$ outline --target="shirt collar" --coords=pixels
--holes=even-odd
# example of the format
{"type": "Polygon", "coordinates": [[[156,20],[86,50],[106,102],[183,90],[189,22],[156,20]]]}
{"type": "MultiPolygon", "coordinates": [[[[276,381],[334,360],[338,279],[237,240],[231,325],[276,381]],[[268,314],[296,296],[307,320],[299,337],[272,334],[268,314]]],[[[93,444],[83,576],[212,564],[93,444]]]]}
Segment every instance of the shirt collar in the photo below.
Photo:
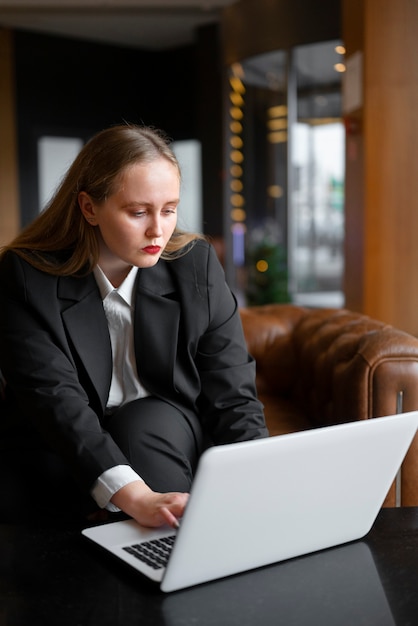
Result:
{"type": "Polygon", "coordinates": [[[132,268],[120,286],[115,289],[98,264],[93,271],[102,299],[103,301],[111,292],[117,292],[124,301],[130,306],[132,307],[135,282],[138,270],[138,267],[134,266],[132,268]]]}

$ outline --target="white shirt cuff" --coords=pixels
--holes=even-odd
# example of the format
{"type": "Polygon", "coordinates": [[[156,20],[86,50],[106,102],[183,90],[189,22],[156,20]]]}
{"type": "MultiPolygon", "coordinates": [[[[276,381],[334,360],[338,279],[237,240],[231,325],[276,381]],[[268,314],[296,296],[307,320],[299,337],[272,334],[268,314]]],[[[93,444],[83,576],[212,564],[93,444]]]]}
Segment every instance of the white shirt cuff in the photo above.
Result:
{"type": "Polygon", "coordinates": [[[143,479],[128,465],[119,465],[109,469],[102,473],[96,481],[91,491],[92,496],[100,508],[104,508],[111,512],[118,512],[121,510],[110,502],[110,500],[117,491],[126,485],[134,481],[143,479]]]}

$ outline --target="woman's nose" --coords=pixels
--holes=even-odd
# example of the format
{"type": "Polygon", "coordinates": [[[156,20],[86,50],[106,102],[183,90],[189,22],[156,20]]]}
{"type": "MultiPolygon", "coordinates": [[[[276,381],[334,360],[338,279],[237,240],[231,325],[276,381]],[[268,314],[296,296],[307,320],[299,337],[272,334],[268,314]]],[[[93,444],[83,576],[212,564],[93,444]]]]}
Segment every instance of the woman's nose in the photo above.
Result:
{"type": "Polygon", "coordinates": [[[155,216],[151,218],[151,219],[147,229],[147,235],[152,236],[160,236],[162,233],[161,220],[159,216],[155,216]]]}

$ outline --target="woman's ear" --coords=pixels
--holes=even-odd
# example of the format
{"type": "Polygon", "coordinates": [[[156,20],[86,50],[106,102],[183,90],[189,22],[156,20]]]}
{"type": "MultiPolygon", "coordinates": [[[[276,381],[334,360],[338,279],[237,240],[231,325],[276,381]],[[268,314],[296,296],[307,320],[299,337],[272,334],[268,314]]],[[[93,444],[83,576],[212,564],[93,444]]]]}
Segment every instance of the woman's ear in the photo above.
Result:
{"type": "Polygon", "coordinates": [[[92,225],[97,225],[97,221],[96,210],[95,206],[90,196],[85,192],[83,191],[78,194],[78,201],[80,209],[87,222],[92,225]]]}

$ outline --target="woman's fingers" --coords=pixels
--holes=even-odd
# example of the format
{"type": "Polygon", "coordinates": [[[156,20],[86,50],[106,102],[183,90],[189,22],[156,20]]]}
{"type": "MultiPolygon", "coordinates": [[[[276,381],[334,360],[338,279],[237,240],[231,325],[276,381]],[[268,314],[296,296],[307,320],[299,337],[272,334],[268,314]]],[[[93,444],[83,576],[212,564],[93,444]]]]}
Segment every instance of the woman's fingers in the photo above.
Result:
{"type": "Polygon", "coordinates": [[[166,523],[174,528],[178,528],[179,524],[179,519],[183,514],[189,495],[190,494],[177,492],[165,493],[152,492],[143,481],[134,481],[123,487],[113,496],[111,501],[123,511],[138,521],[141,525],[153,527],[157,527],[166,523]]]}
{"type": "Polygon", "coordinates": [[[179,529],[179,521],[177,517],[166,507],[161,507],[160,512],[166,523],[170,526],[175,529],[179,529]]]}

